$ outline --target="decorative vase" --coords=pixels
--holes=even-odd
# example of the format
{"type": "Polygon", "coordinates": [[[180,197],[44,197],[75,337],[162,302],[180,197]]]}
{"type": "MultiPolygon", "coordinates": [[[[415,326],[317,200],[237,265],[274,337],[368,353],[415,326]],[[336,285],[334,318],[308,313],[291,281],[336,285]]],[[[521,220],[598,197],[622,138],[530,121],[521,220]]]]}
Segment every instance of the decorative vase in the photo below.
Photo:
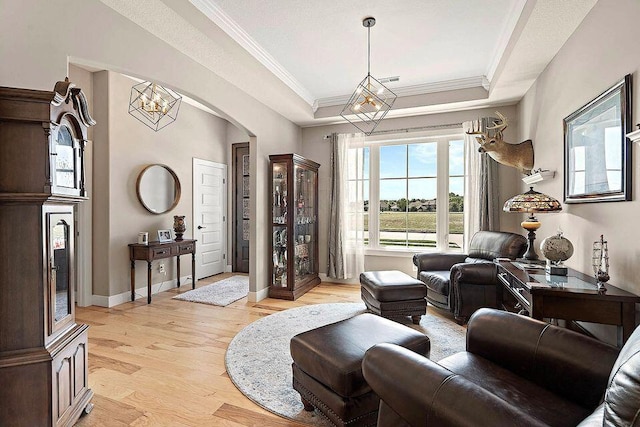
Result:
{"type": "Polygon", "coordinates": [[[175,241],[179,241],[183,240],[183,235],[186,230],[185,217],[186,216],[176,216],[178,215],[174,216],[174,223],[175,241]]]}

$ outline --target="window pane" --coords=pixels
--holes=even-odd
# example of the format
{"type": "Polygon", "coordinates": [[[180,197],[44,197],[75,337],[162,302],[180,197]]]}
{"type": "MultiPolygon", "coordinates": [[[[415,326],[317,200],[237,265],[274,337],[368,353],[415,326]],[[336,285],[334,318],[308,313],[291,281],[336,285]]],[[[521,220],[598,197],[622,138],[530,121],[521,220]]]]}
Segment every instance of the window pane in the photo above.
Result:
{"type": "Polygon", "coordinates": [[[436,247],[436,210],[437,178],[423,178],[421,179],[410,179],[408,185],[408,194],[409,198],[408,211],[408,234],[409,246],[426,247],[436,247]]]}
{"type": "Polygon", "coordinates": [[[409,177],[435,177],[437,174],[437,144],[435,143],[421,143],[411,144],[408,146],[409,164],[409,177]]]}
{"type": "Polygon", "coordinates": [[[380,178],[400,178],[406,176],[407,145],[393,145],[391,146],[384,146],[380,147],[380,178]]]}
{"type": "Polygon", "coordinates": [[[381,246],[406,246],[407,242],[407,217],[406,210],[407,206],[406,189],[407,182],[406,179],[395,179],[391,180],[380,180],[380,203],[379,226],[380,233],[379,240],[381,246]]]}
{"type": "Polygon", "coordinates": [[[464,175],[464,140],[457,140],[455,141],[449,141],[449,173],[451,177],[455,175],[460,176],[464,175]]]}
{"type": "Polygon", "coordinates": [[[464,177],[451,177],[449,180],[449,222],[448,226],[449,232],[449,249],[456,251],[462,251],[463,245],[464,221],[463,215],[464,205],[464,177]]]}

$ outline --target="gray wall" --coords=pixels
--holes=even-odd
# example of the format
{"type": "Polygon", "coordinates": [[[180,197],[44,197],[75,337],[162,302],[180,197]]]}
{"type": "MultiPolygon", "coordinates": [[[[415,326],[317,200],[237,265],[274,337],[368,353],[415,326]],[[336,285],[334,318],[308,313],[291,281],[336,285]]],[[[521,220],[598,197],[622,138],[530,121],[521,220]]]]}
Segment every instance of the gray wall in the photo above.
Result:
{"type": "MultiPolygon", "coordinates": [[[[104,206],[102,214],[94,223],[94,246],[97,256],[94,260],[94,294],[106,296],[118,295],[129,290],[129,262],[127,245],[137,241],[137,232],[148,231],[151,240],[157,240],[157,229],[173,229],[173,215],[185,215],[187,226],[185,238],[192,238],[192,161],[193,157],[225,164],[227,159],[226,121],[183,102],[176,121],[158,132],[149,128],[127,113],[131,87],[137,82],[117,73],[105,71],[96,73],[94,89],[104,95],[99,100],[94,97],[94,109],[98,102],[107,104],[108,116],[99,118],[96,132],[102,127],[108,127],[108,138],[96,138],[94,145],[101,151],[94,159],[94,174],[107,178],[94,180],[92,200],[94,204],[104,206]],[[158,215],[150,213],[139,203],[136,193],[136,181],[139,174],[147,165],[156,163],[164,164],[174,170],[180,181],[182,193],[179,203],[172,211],[158,215]],[[105,263],[99,256],[106,256],[105,263]],[[101,154],[105,147],[109,152],[101,154]]],[[[155,267],[152,274],[153,284],[175,278],[175,263],[173,259],[163,261],[168,270],[166,276],[160,274],[155,267]]],[[[141,262],[136,270],[137,287],[146,287],[146,265],[141,262]]],[[[181,274],[185,276],[191,273],[190,262],[183,262],[181,274]]]]}
{"type": "MultiPolygon", "coordinates": [[[[204,67],[181,52],[97,0],[62,0],[55,2],[24,0],[3,2],[0,23],[4,33],[13,35],[0,39],[0,55],[4,59],[0,70],[0,81],[4,86],[51,90],[55,82],[67,76],[69,62],[93,66],[99,69],[106,69],[166,84],[210,107],[252,136],[251,186],[255,196],[252,200],[251,256],[256,261],[250,273],[250,301],[264,294],[268,281],[266,260],[263,254],[268,253],[268,228],[267,183],[265,179],[256,179],[267,175],[268,155],[277,152],[294,152],[299,150],[300,128],[222,77],[232,78],[234,69],[244,73],[256,69],[256,83],[268,92],[279,86],[283,91],[282,106],[301,105],[305,104],[267,72],[243,50],[223,35],[216,36],[214,43],[221,60],[204,67]]],[[[102,204],[94,204],[94,221],[99,218],[103,231],[119,234],[118,240],[125,241],[116,230],[108,229],[109,221],[99,215],[107,215],[111,208],[107,200],[102,204]]],[[[103,145],[101,153],[93,153],[102,163],[119,156],[103,145]]],[[[94,253],[94,259],[112,263],[111,254],[121,259],[124,254],[94,253]]],[[[110,129],[95,130],[94,139],[113,136],[110,129]]],[[[124,288],[123,277],[116,277],[113,290],[124,288]]],[[[106,186],[111,177],[96,171],[94,178],[101,178],[106,186]]],[[[96,288],[100,294],[110,293],[109,288],[99,284],[96,288]]],[[[112,114],[109,109],[103,112],[93,111],[97,115],[112,114]]],[[[94,98],[98,98],[99,90],[95,88],[94,98]]],[[[125,149],[121,145],[113,148],[125,149]]],[[[95,110],[102,108],[96,104],[95,110]]]]}
{"type": "MultiPolygon", "coordinates": [[[[557,171],[555,179],[538,183],[535,189],[563,201],[564,158],[563,119],[620,80],[627,74],[633,74],[632,110],[632,125],[640,121],[639,107],[640,93],[639,77],[640,59],[637,43],[640,38],[640,3],[636,0],[600,0],[594,7],[519,104],[520,135],[530,137],[534,140],[535,167],[557,171]]],[[[566,262],[569,266],[590,275],[592,243],[603,233],[609,245],[611,284],[640,295],[640,244],[640,230],[635,226],[640,208],[640,177],[636,151],[640,148],[636,142],[632,147],[632,187],[633,201],[621,202],[574,204],[563,204],[563,211],[556,214],[544,214],[537,216],[543,226],[537,231],[538,243],[561,227],[565,235],[574,245],[574,255],[566,262]]],[[[589,329],[599,337],[615,344],[615,331],[613,327],[590,325],[589,329]]]]}
{"type": "MultiPolygon", "coordinates": [[[[302,155],[321,164],[319,175],[319,199],[328,203],[319,203],[319,267],[320,273],[326,274],[327,270],[329,217],[330,173],[330,142],[322,137],[333,132],[351,133],[358,130],[350,124],[321,126],[302,129],[302,155]]],[[[426,115],[394,119],[385,119],[379,126],[378,130],[386,130],[438,125],[463,122],[487,116],[495,116],[495,110],[499,111],[509,119],[509,126],[505,132],[505,140],[515,143],[518,135],[518,116],[514,105],[488,109],[472,110],[448,113],[426,115]]],[[[411,256],[389,254],[388,256],[366,255],[365,260],[365,270],[378,270],[397,269],[414,276],[411,256]]],[[[500,165],[499,170],[500,200],[505,200],[516,194],[520,190],[519,183],[522,176],[516,169],[500,165]]],[[[501,213],[501,229],[505,231],[523,232],[519,225],[520,220],[511,214],[501,213]]]]}

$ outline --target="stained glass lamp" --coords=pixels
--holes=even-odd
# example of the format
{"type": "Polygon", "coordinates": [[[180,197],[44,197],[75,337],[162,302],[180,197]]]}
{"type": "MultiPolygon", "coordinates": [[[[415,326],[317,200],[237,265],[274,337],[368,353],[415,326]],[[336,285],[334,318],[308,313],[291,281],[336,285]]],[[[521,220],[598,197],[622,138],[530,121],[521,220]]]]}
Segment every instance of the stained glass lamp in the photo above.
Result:
{"type": "Polygon", "coordinates": [[[515,196],[506,201],[503,208],[504,212],[522,212],[530,214],[528,218],[521,222],[521,226],[528,231],[528,248],[522,258],[526,261],[537,261],[539,257],[535,250],[534,242],[535,238],[535,232],[541,225],[533,213],[540,212],[554,212],[563,210],[560,202],[552,197],[533,190],[530,186],[530,190],[525,193],[515,196]]]}

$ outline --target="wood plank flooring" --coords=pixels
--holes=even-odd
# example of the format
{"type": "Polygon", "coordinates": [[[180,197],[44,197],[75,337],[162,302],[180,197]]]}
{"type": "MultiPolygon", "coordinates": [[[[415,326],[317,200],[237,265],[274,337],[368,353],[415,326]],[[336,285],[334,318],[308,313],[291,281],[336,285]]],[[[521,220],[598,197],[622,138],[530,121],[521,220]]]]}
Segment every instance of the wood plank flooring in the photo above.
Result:
{"type": "MultiPolygon", "coordinates": [[[[77,322],[91,325],[89,332],[89,383],[95,394],[93,411],[79,420],[77,426],[261,426],[300,426],[302,425],[274,415],[255,404],[238,391],[226,374],[224,357],[227,346],[236,333],[255,320],[281,310],[304,305],[331,302],[360,302],[359,286],[322,283],[296,301],[269,299],[249,304],[245,298],[223,307],[172,300],[176,294],[190,290],[190,286],[172,289],[153,296],[152,304],[147,305],[145,298],[109,309],[94,306],[76,309],[77,322]]],[[[198,287],[232,276],[227,272],[198,282],[198,287]]]]}

